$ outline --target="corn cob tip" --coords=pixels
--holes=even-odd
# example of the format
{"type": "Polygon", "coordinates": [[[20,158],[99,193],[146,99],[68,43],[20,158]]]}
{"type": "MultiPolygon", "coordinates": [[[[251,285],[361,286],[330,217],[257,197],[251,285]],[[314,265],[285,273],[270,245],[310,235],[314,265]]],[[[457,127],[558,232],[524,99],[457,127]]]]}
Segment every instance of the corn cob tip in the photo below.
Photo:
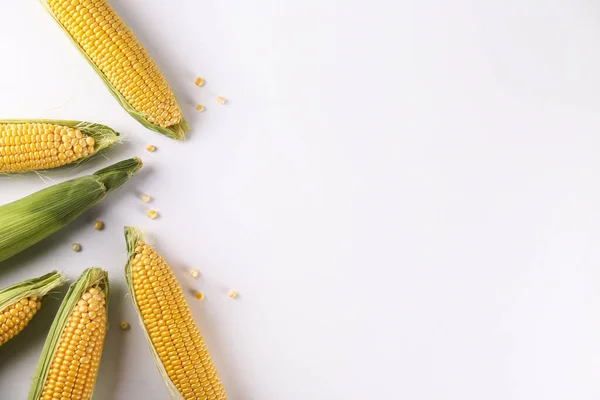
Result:
{"type": "Polygon", "coordinates": [[[135,157],[114,164],[106,168],[100,170],[93,174],[105,185],[107,192],[109,192],[117,188],[123,184],[143,166],[142,159],[135,157]]]}

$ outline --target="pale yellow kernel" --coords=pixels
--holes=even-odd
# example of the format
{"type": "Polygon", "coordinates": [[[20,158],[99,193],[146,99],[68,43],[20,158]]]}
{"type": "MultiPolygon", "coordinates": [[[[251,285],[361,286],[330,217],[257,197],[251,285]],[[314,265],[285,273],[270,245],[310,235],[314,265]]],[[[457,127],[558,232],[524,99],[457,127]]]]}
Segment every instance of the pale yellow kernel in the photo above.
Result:
{"type": "Polygon", "coordinates": [[[94,228],[99,231],[103,229],[104,227],[104,223],[102,221],[98,220],[95,223],[94,228]]]}
{"type": "Polygon", "coordinates": [[[228,297],[232,299],[234,299],[238,297],[238,292],[234,290],[230,290],[228,293],[228,297]]]}
{"type": "Polygon", "coordinates": [[[227,99],[221,96],[217,96],[216,101],[217,103],[221,105],[225,105],[227,103],[227,99]]]}
{"type": "Polygon", "coordinates": [[[204,294],[198,291],[196,291],[194,295],[195,295],[195,298],[199,300],[203,300],[204,298],[204,294]]]}
{"type": "Polygon", "coordinates": [[[158,212],[155,210],[151,210],[147,213],[147,217],[152,220],[157,218],[158,216],[158,212]]]}
{"type": "Polygon", "coordinates": [[[146,149],[149,152],[155,152],[157,150],[156,146],[152,145],[148,145],[146,149]]]}
{"type": "Polygon", "coordinates": [[[199,271],[196,269],[192,269],[194,268],[190,269],[189,270],[189,275],[193,278],[195,279],[198,278],[199,274],[199,271]]]}
{"type": "Polygon", "coordinates": [[[80,244],[78,243],[74,243],[72,246],[72,250],[75,252],[80,252],[82,248],[80,244]]]}
{"type": "Polygon", "coordinates": [[[151,196],[147,194],[144,194],[141,196],[141,200],[145,203],[149,203],[151,200],[151,196]]]}
{"type": "Polygon", "coordinates": [[[199,104],[196,106],[196,110],[200,112],[204,111],[205,107],[203,105],[199,104]]]}
{"type": "Polygon", "coordinates": [[[197,77],[194,82],[196,86],[200,86],[199,87],[204,85],[204,79],[200,77],[197,77]]]}

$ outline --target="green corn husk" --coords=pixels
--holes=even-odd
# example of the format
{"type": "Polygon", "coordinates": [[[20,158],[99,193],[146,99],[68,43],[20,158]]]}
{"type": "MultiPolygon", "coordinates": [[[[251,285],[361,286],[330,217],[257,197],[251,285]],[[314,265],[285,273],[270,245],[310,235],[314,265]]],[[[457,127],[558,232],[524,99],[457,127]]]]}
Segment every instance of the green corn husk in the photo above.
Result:
{"type": "Polygon", "coordinates": [[[142,162],[138,157],[119,162],[90,175],[75,179],[55,185],[13,202],[0,207],[0,262],[5,260],[33,245],[49,236],[73,221],[82,214],[105,198],[108,193],[122,185],[136,172],[141,168],[142,162]]]}
{"type": "Polygon", "coordinates": [[[36,368],[28,397],[28,400],[40,400],[42,395],[45,383],[60,340],[68,319],[84,293],[91,288],[100,288],[104,291],[106,302],[104,306],[107,313],[108,312],[109,294],[109,288],[108,273],[100,268],[88,268],[81,275],[70,287],[57,313],[49,332],[36,368]]]}
{"type": "MultiPolygon", "coordinates": [[[[41,119],[0,119],[0,125],[11,124],[51,124],[64,126],[79,130],[84,134],[95,139],[93,153],[74,162],[76,165],[89,159],[112,146],[120,141],[120,134],[106,125],[82,121],[63,120],[41,119]]],[[[0,159],[0,174],[9,173],[15,173],[4,169],[0,159]]],[[[20,171],[23,172],[30,172],[28,171],[20,171]]]]}
{"type": "Polygon", "coordinates": [[[137,111],[117,89],[111,83],[104,73],[98,67],[89,56],[83,47],[73,38],[68,30],[61,23],[53,13],[46,0],[39,0],[46,10],[53,18],[73,44],[79,51],[102,80],[109,91],[127,113],[129,114],[146,128],[159,133],[176,140],[181,140],[185,139],[185,134],[190,130],[187,122],[184,118],[177,124],[164,128],[147,120],[145,113],[137,111]]]}
{"type": "MultiPolygon", "coordinates": [[[[54,271],[37,278],[29,279],[8,287],[0,291],[0,313],[3,313],[5,309],[19,302],[24,299],[31,298],[36,298],[37,301],[42,302],[48,293],[62,285],[66,280],[63,274],[54,271]]],[[[0,337],[0,346],[4,344],[14,336],[8,337],[0,337]]],[[[13,333],[15,336],[21,331],[17,331],[13,333]]]]}

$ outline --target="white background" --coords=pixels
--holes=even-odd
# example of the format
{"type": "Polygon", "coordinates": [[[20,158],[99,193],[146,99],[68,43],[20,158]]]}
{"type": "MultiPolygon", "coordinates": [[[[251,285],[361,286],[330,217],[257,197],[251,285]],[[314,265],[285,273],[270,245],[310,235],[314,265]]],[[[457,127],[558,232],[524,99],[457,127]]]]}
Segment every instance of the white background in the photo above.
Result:
{"type": "MultiPolygon", "coordinates": [[[[374,1],[308,0],[301,1],[111,0],[113,5],[146,46],[172,84],[194,129],[186,143],[176,143],[144,129],[119,108],[97,77],[36,0],[0,0],[0,114],[5,118],[44,117],[104,122],[123,133],[128,142],[108,153],[110,161],[141,155],[147,166],[127,185],[65,230],[1,265],[0,287],[59,268],[73,278],[92,264],[109,269],[112,280],[111,324],[96,390],[97,399],[167,399],[135,318],[121,275],[126,258],[122,230],[126,223],[144,228],[175,269],[187,291],[194,287],[206,293],[205,301],[189,300],[232,400],[379,399],[597,399],[600,395],[600,46],[600,5],[592,0],[527,1],[427,0],[374,1]],[[150,193],[161,218],[149,222],[137,193],[150,193]],[[184,272],[187,267],[198,267],[202,277],[195,282],[184,272]],[[132,322],[132,330],[123,334],[117,327],[122,319],[132,322]],[[107,222],[103,233],[92,230],[97,217],[107,222]],[[231,100],[225,108],[214,103],[218,94],[231,100]],[[207,79],[202,89],[192,85],[196,75],[207,79]],[[240,292],[238,301],[226,298],[230,287],[240,292]],[[77,240],[85,249],[77,255],[69,248],[77,240]],[[151,142],[160,149],[152,155],[143,150],[151,142]],[[206,104],[206,113],[194,112],[196,102],[206,104]]],[[[0,348],[0,391],[5,399],[23,399],[60,295],[54,296],[22,335],[0,348]]],[[[0,203],[12,201],[47,185],[38,176],[0,179],[0,203]]],[[[75,172],[84,175],[110,162],[100,158],[75,172]]],[[[44,174],[55,182],[65,180],[72,170],[44,174]]]]}

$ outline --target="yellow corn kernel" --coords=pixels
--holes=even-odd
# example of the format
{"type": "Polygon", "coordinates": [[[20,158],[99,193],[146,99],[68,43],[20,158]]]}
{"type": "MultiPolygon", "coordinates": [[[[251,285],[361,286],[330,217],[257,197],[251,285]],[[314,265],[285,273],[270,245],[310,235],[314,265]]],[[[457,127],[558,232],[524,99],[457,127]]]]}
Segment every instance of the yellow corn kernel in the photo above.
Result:
{"type": "Polygon", "coordinates": [[[199,104],[196,106],[196,110],[200,112],[203,112],[205,108],[203,105],[199,104]]]}
{"type": "Polygon", "coordinates": [[[148,145],[146,149],[149,152],[155,152],[157,148],[155,147],[157,146],[152,145],[148,145]]]}
{"type": "Polygon", "coordinates": [[[121,331],[122,330],[129,330],[130,328],[130,324],[126,321],[122,321],[120,324],[121,331]]]}
{"type": "Polygon", "coordinates": [[[234,299],[238,297],[238,292],[234,290],[230,290],[228,293],[228,297],[232,299],[234,299]]]}
{"type": "Polygon", "coordinates": [[[227,103],[227,99],[221,96],[217,96],[216,101],[217,103],[221,105],[225,105],[227,103]]]}
{"type": "Polygon", "coordinates": [[[80,252],[82,248],[80,244],[78,243],[74,243],[72,246],[72,250],[75,252],[80,252]]]}
{"type": "Polygon", "coordinates": [[[195,279],[198,278],[199,274],[199,271],[197,269],[191,268],[193,269],[189,269],[189,275],[193,278],[195,279]]]}
{"type": "Polygon", "coordinates": [[[56,168],[79,161],[95,153],[96,139],[83,133],[78,129],[58,124],[26,122],[28,123],[0,123],[0,173],[23,172],[56,168]]]}
{"type": "MultiPolygon", "coordinates": [[[[126,269],[128,285],[137,308],[158,365],[169,386],[177,390],[182,399],[188,400],[197,399],[226,400],[226,394],[201,334],[196,326],[180,285],[171,269],[157,252],[143,241],[139,232],[126,227],[130,260],[126,269]]],[[[202,294],[198,292],[196,296],[202,298],[202,294]]]]}
{"type": "Polygon", "coordinates": [[[35,297],[30,297],[19,300],[20,301],[7,307],[0,311],[0,345],[5,343],[19,333],[26,327],[33,317],[41,307],[41,302],[35,297]]]}
{"type": "Polygon", "coordinates": [[[98,220],[96,221],[94,226],[95,230],[99,230],[98,231],[103,229],[104,227],[104,223],[102,221],[98,220]]]}
{"type": "MultiPolygon", "coordinates": [[[[43,0],[49,10],[62,27],[77,44],[79,48],[95,66],[113,90],[123,97],[135,111],[137,117],[142,118],[152,124],[164,129],[179,124],[183,120],[181,110],[168,83],[146,50],[137,40],[134,34],[119,17],[105,0],[43,0]]],[[[175,132],[175,136],[183,138],[183,132],[175,132]]]]}
{"type": "Polygon", "coordinates": [[[151,196],[147,195],[149,194],[144,194],[143,196],[142,194],[141,200],[145,203],[149,203],[151,200],[151,196]]]}
{"type": "Polygon", "coordinates": [[[56,346],[56,350],[49,368],[42,392],[41,399],[57,399],[74,398],[86,400],[91,398],[96,378],[105,337],[107,324],[107,320],[104,291],[99,287],[88,289],[82,296],[68,318],[56,346]]]}
{"type": "Polygon", "coordinates": [[[158,214],[159,213],[155,210],[151,210],[147,213],[147,217],[152,220],[157,218],[158,214]]]}
{"type": "Polygon", "coordinates": [[[203,300],[204,298],[204,294],[202,292],[196,291],[194,294],[195,298],[198,300],[203,300]]]}
{"type": "Polygon", "coordinates": [[[204,79],[200,77],[197,77],[194,82],[196,86],[200,86],[199,87],[204,85],[204,79]]]}

